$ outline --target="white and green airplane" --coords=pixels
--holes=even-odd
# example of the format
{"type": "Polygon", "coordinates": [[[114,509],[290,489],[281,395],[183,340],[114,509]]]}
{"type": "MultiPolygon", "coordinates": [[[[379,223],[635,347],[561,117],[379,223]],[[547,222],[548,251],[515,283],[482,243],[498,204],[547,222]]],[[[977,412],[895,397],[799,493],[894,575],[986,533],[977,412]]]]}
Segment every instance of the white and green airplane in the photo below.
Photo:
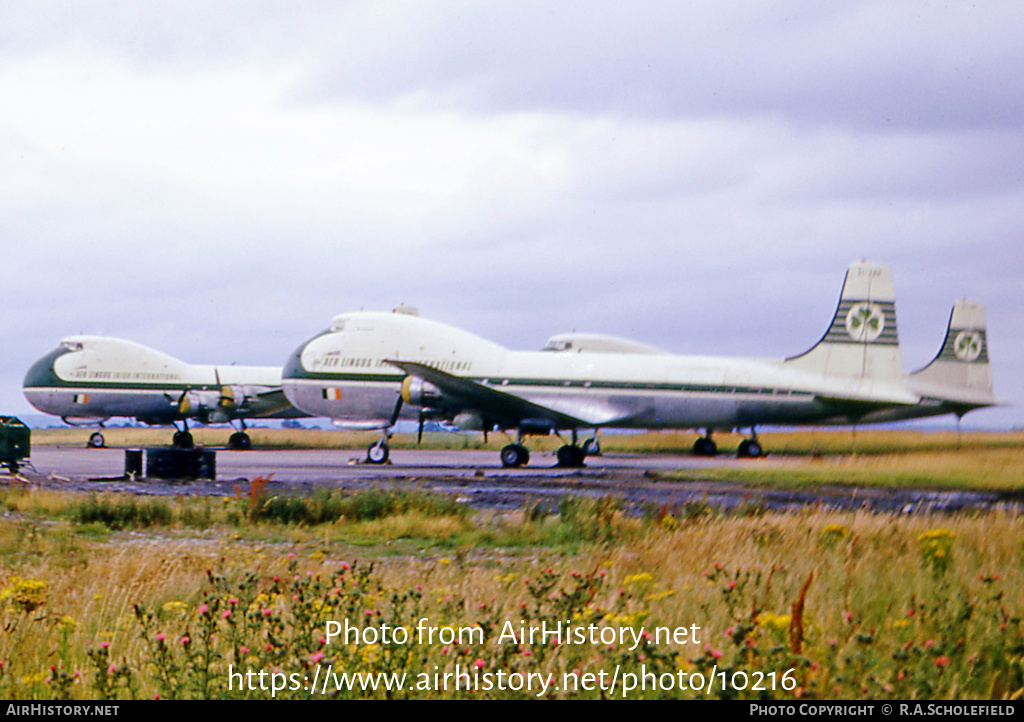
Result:
{"type": "MultiPolygon", "coordinates": [[[[266,367],[193,365],[134,342],[108,337],[80,335],[62,339],[58,347],[34,363],[27,372],[23,386],[25,397],[38,410],[61,417],[67,424],[81,426],[100,425],[111,417],[131,417],[150,425],[175,424],[173,445],[178,448],[192,448],[193,440],[188,428],[188,421],[237,424],[237,431],[230,437],[229,448],[251,449],[251,440],[246,431],[245,420],[253,418],[293,418],[306,415],[292,407],[282,392],[280,367],[266,367]]],[[[101,430],[90,435],[89,446],[102,447],[105,442],[101,430]]]]}
{"type": "Polygon", "coordinates": [[[522,436],[570,431],[573,439],[558,450],[558,463],[564,466],[580,466],[588,453],[597,453],[596,435],[579,446],[577,432],[605,428],[650,429],[706,429],[694,446],[695,454],[717,454],[711,431],[749,428],[752,434],[739,445],[739,456],[754,457],[764,454],[755,427],[766,425],[862,424],[966,412],[997,404],[991,385],[983,306],[965,301],[954,305],[944,343],[937,357],[924,369],[905,376],[901,366],[892,272],[886,265],[862,262],[849,267],[835,315],[826,335],[809,351],[791,358],[772,360],[675,355],[634,341],[593,334],[565,334],[553,337],[543,351],[514,351],[457,328],[421,318],[412,310],[401,307],[393,313],[356,312],[335,316],[329,329],[300,346],[283,368],[283,391],[294,406],[314,416],[329,417],[342,428],[381,429],[381,438],[368,449],[367,461],[380,464],[387,461],[390,430],[400,418],[425,419],[447,420],[464,429],[517,431],[517,438],[500,452],[503,466],[516,467],[529,463],[522,436]]]}

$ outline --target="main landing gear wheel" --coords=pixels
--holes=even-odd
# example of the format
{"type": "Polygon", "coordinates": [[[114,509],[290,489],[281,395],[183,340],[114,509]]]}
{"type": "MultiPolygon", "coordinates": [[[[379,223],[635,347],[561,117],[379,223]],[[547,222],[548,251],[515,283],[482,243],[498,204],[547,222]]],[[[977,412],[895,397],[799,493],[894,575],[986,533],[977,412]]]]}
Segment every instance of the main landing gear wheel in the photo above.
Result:
{"type": "Polygon", "coordinates": [[[695,456],[706,457],[712,457],[716,456],[718,452],[717,445],[708,435],[697,439],[694,443],[693,448],[693,452],[695,456]]]}
{"type": "Polygon", "coordinates": [[[389,449],[388,444],[377,442],[368,446],[366,462],[379,465],[385,464],[388,460],[389,456],[389,449]]]}
{"type": "Polygon", "coordinates": [[[172,442],[173,448],[180,449],[190,449],[194,448],[194,441],[190,432],[186,431],[178,431],[173,435],[172,442]]]}
{"type": "Polygon", "coordinates": [[[229,437],[228,448],[232,450],[252,450],[252,441],[248,434],[241,432],[236,432],[229,437]]]}
{"type": "Polygon", "coordinates": [[[765,455],[763,448],[758,440],[755,438],[753,439],[744,439],[739,445],[737,453],[737,458],[759,458],[765,455]]]}
{"type": "Polygon", "coordinates": [[[99,432],[93,432],[90,436],[86,445],[90,448],[105,448],[105,440],[103,435],[99,432]]]}
{"type": "Polygon", "coordinates": [[[558,467],[578,468],[584,466],[585,451],[580,447],[575,445],[567,444],[560,447],[556,452],[558,467]]]}
{"type": "Polygon", "coordinates": [[[585,440],[581,448],[585,456],[601,456],[601,450],[599,441],[596,437],[592,437],[585,440]]]}
{"type": "Polygon", "coordinates": [[[502,449],[500,454],[501,458],[502,466],[508,468],[517,468],[528,464],[529,460],[529,453],[527,449],[519,444],[509,444],[502,449]]]}

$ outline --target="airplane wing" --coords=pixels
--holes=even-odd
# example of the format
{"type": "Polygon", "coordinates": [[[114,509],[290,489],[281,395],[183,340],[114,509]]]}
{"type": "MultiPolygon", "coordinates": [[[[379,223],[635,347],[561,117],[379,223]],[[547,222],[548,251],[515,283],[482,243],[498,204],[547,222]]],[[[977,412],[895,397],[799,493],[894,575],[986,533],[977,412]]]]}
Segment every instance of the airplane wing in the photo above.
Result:
{"type": "Polygon", "coordinates": [[[258,392],[250,402],[251,409],[248,415],[261,418],[277,418],[282,419],[303,418],[311,415],[294,407],[286,397],[281,387],[274,387],[258,392]]]}
{"type": "Polygon", "coordinates": [[[625,419],[630,415],[598,403],[590,404],[576,400],[565,400],[569,405],[562,409],[554,407],[561,405],[557,399],[546,400],[545,404],[537,403],[467,378],[458,377],[421,363],[389,359],[387,362],[436,386],[442,393],[467,410],[474,410],[496,420],[505,420],[517,423],[525,419],[548,420],[555,428],[568,428],[598,426],[625,419]]]}

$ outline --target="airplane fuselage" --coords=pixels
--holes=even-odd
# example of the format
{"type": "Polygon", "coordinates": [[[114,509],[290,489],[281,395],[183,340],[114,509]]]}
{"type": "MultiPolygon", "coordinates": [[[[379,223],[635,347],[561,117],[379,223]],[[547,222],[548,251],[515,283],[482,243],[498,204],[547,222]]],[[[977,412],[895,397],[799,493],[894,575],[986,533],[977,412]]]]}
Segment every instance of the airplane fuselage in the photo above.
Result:
{"type": "Polygon", "coordinates": [[[195,413],[184,413],[180,401],[184,393],[209,408],[206,421],[227,421],[233,418],[272,415],[290,407],[282,397],[273,403],[255,401],[256,392],[281,387],[280,369],[276,367],[222,366],[193,365],[141,345],[126,341],[101,337],[79,336],[64,339],[58,347],[34,363],[26,374],[23,391],[28,401],[42,412],[62,417],[69,423],[90,424],[112,417],[133,417],[149,424],[167,424],[187,418],[196,418],[195,413]],[[244,407],[226,411],[217,409],[217,402],[225,385],[252,391],[252,398],[246,398],[244,407]]]}
{"type": "MultiPolygon", "coordinates": [[[[901,385],[828,378],[785,366],[784,361],[675,355],[667,353],[635,353],[556,351],[513,351],[462,330],[414,316],[362,312],[338,316],[330,329],[302,346],[284,367],[283,378],[285,393],[294,405],[312,414],[354,424],[387,420],[396,404],[406,372],[390,363],[394,360],[416,362],[515,396],[581,421],[578,427],[657,428],[734,428],[765,424],[849,423],[850,405],[829,403],[828,399],[862,399],[867,402],[913,405],[919,400],[901,385]]],[[[416,409],[403,408],[405,418],[415,418],[416,409]]],[[[504,418],[488,419],[501,426],[504,418]]]]}

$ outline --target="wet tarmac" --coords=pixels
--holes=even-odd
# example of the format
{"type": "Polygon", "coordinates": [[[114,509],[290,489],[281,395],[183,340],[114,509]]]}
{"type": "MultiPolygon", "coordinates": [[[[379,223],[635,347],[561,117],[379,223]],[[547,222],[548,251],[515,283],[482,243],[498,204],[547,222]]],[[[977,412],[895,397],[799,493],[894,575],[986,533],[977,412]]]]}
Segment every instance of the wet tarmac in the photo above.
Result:
{"type": "Polygon", "coordinates": [[[1024,511],[1024,494],[824,485],[802,490],[776,490],[731,482],[672,479],[671,472],[729,467],[768,468],[801,463],[782,457],[744,461],[724,456],[710,459],[681,455],[612,454],[588,458],[584,469],[555,468],[553,454],[535,453],[527,468],[502,469],[496,453],[488,451],[449,451],[393,450],[390,464],[379,466],[361,463],[365,453],[357,450],[296,450],[216,451],[216,480],[176,481],[124,479],[125,450],[37,447],[31,454],[35,472],[25,471],[32,483],[52,488],[145,494],[222,496],[248,492],[250,481],[258,477],[269,478],[269,493],[310,492],[323,486],[349,490],[368,488],[412,488],[450,494],[476,508],[512,509],[535,503],[552,510],[565,495],[614,496],[635,509],[650,505],[699,512],[703,507],[738,512],[765,510],[786,511],[813,507],[903,514],[912,513],[1006,510],[1016,514],[1024,511]]]}

